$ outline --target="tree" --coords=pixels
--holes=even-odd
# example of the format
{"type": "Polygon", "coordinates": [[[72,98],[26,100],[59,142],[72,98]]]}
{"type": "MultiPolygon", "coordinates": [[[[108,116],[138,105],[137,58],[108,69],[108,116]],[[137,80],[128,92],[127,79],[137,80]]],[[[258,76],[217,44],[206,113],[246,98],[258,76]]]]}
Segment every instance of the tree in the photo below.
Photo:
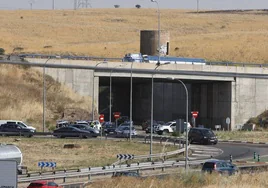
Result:
{"type": "Polygon", "coordinates": [[[119,5],[114,5],[115,8],[119,8],[121,6],[119,5]]]}
{"type": "Polygon", "coordinates": [[[141,7],[141,5],[137,4],[135,7],[138,9],[142,8],[141,7]]]}

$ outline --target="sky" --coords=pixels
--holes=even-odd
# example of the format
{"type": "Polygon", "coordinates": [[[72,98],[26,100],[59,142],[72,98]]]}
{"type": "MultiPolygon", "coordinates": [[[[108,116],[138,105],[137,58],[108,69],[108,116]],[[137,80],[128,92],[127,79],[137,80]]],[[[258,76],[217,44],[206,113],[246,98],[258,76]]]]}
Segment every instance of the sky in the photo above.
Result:
{"type": "MultiPolygon", "coordinates": [[[[199,1],[199,9],[215,10],[222,9],[268,9],[268,0],[161,0],[157,0],[160,9],[197,9],[197,2],[199,1]]],[[[120,5],[120,8],[134,8],[137,4],[141,5],[141,8],[157,8],[156,3],[152,3],[151,0],[88,0],[93,8],[114,8],[114,5],[120,5]]],[[[0,0],[0,9],[29,9],[31,8],[30,4],[32,3],[32,9],[52,9],[53,0],[0,0]]],[[[55,0],[55,9],[74,9],[74,0],[55,0]]]]}

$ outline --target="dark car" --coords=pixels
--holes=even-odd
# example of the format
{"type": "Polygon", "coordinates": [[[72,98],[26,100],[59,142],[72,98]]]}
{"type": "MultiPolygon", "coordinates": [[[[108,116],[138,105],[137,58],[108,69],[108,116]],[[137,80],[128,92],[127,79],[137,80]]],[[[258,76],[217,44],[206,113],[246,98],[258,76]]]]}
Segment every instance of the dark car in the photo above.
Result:
{"type": "Polygon", "coordinates": [[[34,130],[32,129],[26,128],[18,124],[14,123],[9,123],[5,124],[2,124],[0,127],[0,131],[3,137],[4,136],[23,136],[32,137],[34,132],[34,130]]]}
{"type": "Polygon", "coordinates": [[[212,159],[205,162],[202,167],[202,172],[206,172],[210,173],[217,172],[215,173],[230,175],[237,174],[239,171],[238,167],[234,164],[230,162],[229,162],[222,160],[212,159]]]}
{"type": "Polygon", "coordinates": [[[123,177],[121,176],[126,177],[132,177],[141,178],[140,174],[138,172],[132,171],[125,171],[121,172],[118,172],[114,173],[112,177],[123,177]]]}
{"type": "Polygon", "coordinates": [[[188,139],[190,143],[207,144],[217,144],[218,140],[213,131],[207,128],[191,128],[189,132],[188,139]]]}
{"type": "Polygon", "coordinates": [[[110,122],[104,122],[102,125],[102,129],[104,133],[110,134],[111,133],[115,133],[116,125],[114,123],[110,122]]]}
{"type": "Polygon", "coordinates": [[[64,187],[60,186],[53,181],[51,180],[39,180],[37,181],[31,182],[29,186],[26,188],[62,188],[64,187]]]}
{"type": "Polygon", "coordinates": [[[69,126],[74,127],[75,127],[82,130],[87,131],[92,134],[92,137],[96,137],[99,136],[99,131],[93,128],[88,125],[80,124],[73,124],[69,126]]]}
{"type": "Polygon", "coordinates": [[[90,132],[83,130],[80,129],[75,127],[69,126],[67,127],[62,127],[55,130],[54,129],[53,135],[59,138],[71,137],[75,137],[86,138],[92,137],[92,134],[90,132]]]}
{"type": "MultiPolygon", "coordinates": [[[[158,126],[160,125],[164,125],[166,123],[163,121],[154,121],[153,128],[153,133],[156,133],[157,131],[158,126]]],[[[150,133],[151,131],[151,125],[148,125],[148,126],[145,130],[146,133],[150,133]]]]}
{"type": "MultiPolygon", "coordinates": [[[[144,120],[141,125],[142,126],[142,130],[147,130],[145,129],[151,125],[150,121],[151,122],[150,120],[144,120]]],[[[158,124],[157,123],[154,119],[154,124],[158,124]]]]}
{"type": "Polygon", "coordinates": [[[127,116],[121,116],[121,117],[117,119],[117,124],[119,125],[125,122],[129,121],[129,117],[127,116]]]}

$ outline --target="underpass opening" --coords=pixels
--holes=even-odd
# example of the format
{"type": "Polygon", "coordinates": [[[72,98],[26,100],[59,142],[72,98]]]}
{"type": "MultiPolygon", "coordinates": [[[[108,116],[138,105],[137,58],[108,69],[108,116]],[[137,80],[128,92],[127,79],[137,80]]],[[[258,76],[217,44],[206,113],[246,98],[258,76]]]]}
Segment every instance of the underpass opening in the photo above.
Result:
{"type": "MultiPolygon", "coordinates": [[[[199,113],[196,119],[196,126],[200,125],[204,125],[204,127],[215,129],[215,125],[221,125],[226,131],[227,127],[225,121],[226,117],[231,117],[231,81],[225,81],[197,80],[182,79],[186,86],[188,91],[188,102],[189,106],[188,109],[188,120],[193,126],[193,121],[191,111],[198,111],[199,113]]],[[[159,121],[171,121],[177,119],[186,119],[186,95],[185,90],[182,84],[175,80],[171,80],[159,78],[154,78],[154,120],[159,121]]],[[[145,120],[151,120],[151,78],[133,78],[133,97],[132,101],[133,111],[132,118],[135,125],[139,125],[145,120]]],[[[112,79],[112,112],[121,112],[121,116],[129,116],[130,112],[130,78],[114,77],[112,79]]],[[[110,79],[109,77],[100,77],[99,82],[99,113],[105,114],[105,121],[109,121],[110,79]]],[[[112,116],[112,121],[114,121],[113,114],[112,116]]]]}

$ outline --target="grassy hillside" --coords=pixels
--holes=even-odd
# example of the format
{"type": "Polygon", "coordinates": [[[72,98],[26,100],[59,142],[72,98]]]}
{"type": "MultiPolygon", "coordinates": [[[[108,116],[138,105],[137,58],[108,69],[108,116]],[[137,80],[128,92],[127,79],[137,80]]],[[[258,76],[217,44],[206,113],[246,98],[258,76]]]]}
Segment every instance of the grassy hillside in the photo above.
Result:
{"type": "MultiPolygon", "coordinates": [[[[0,65],[0,73],[1,77],[0,82],[0,86],[1,90],[0,95],[0,102],[1,106],[0,111],[0,119],[12,119],[21,120],[29,123],[35,127],[39,130],[42,130],[42,126],[43,102],[43,84],[42,75],[39,71],[20,66],[0,65]]],[[[83,110],[89,111],[88,107],[91,103],[89,98],[82,97],[75,93],[69,89],[56,82],[50,77],[46,75],[46,84],[47,88],[46,91],[47,95],[46,112],[46,125],[48,129],[51,126],[55,126],[55,121],[61,118],[64,114],[64,110],[70,108],[78,108],[79,110],[83,110]]]]}
{"type": "MultiPolygon", "coordinates": [[[[157,29],[157,14],[156,9],[90,9],[86,10],[57,10],[53,11],[43,10],[32,10],[0,11],[0,36],[1,34],[0,46],[10,52],[15,48],[22,48],[22,52],[47,53],[70,54],[112,57],[122,57],[125,53],[132,52],[139,52],[139,44],[140,30],[146,30],[157,29]]],[[[268,29],[268,13],[259,11],[241,12],[196,13],[178,10],[161,10],[161,29],[170,31],[171,44],[171,55],[189,57],[198,57],[213,61],[227,61],[261,63],[268,63],[268,39],[267,35],[268,29]]]]}

